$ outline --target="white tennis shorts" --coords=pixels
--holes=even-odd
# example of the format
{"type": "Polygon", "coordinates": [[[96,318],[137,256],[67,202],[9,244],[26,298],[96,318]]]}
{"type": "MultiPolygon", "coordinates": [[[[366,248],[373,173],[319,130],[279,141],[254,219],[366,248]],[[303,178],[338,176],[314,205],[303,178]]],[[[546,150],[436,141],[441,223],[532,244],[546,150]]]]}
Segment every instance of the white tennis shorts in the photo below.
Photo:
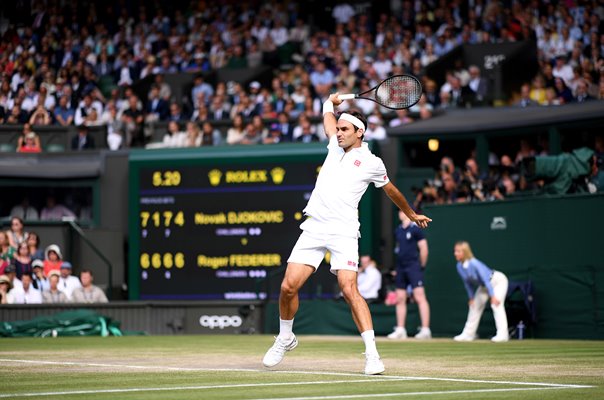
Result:
{"type": "Polygon", "coordinates": [[[330,263],[330,271],[335,274],[339,270],[345,270],[358,271],[358,239],[354,237],[350,237],[332,234],[326,234],[313,232],[303,231],[295,245],[289,258],[288,262],[304,264],[312,266],[317,270],[327,251],[331,252],[330,263]]]}

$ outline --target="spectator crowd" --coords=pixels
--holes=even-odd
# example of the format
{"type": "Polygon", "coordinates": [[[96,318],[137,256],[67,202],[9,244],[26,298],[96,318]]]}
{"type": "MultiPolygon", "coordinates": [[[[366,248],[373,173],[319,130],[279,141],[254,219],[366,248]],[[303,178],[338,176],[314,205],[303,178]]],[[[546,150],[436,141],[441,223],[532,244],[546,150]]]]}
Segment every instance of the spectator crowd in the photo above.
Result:
{"type": "Polygon", "coordinates": [[[102,303],[108,301],[104,292],[97,286],[93,284],[94,278],[92,271],[85,269],[80,269],[79,278],[73,274],[73,266],[69,261],[65,260],[60,247],[53,243],[44,249],[40,248],[40,238],[38,234],[32,231],[26,231],[23,221],[20,217],[12,217],[8,231],[0,231],[0,304],[29,304],[52,303],[102,303]]]}
{"type": "MultiPolygon", "coordinates": [[[[556,105],[604,98],[604,7],[599,1],[499,2],[484,0],[446,2],[395,0],[386,5],[337,3],[327,24],[310,23],[318,19],[298,1],[192,2],[182,9],[166,1],[147,3],[142,1],[101,3],[77,1],[63,2],[37,0],[17,3],[11,10],[20,20],[9,20],[0,38],[0,120],[5,124],[53,125],[82,127],[71,143],[72,150],[96,147],[84,128],[97,125],[107,126],[107,145],[112,149],[150,144],[148,126],[163,121],[168,128],[161,143],[151,143],[149,147],[169,147],[323,141],[322,127],[309,121],[320,115],[321,104],[330,92],[357,92],[366,90],[392,74],[412,73],[421,79],[425,90],[421,102],[408,112],[393,114],[370,101],[355,104],[373,121],[366,138],[384,139],[386,119],[393,126],[431,117],[437,109],[489,105],[489,83],[478,66],[459,64],[448,73],[442,86],[425,74],[426,66],[461,44],[498,43],[531,40],[537,42],[539,71],[533,80],[523,85],[512,103],[519,106],[556,105]],[[268,64],[274,71],[270,83],[205,82],[207,74],[225,68],[252,68],[268,64]],[[195,73],[194,85],[184,99],[176,99],[164,76],[176,73],[195,73]],[[149,76],[153,82],[147,93],[135,92],[135,83],[149,76]],[[215,128],[215,121],[226,121],[230,127],[226,136],[215,128]]],[[[30,126],[19,142],[19,151],[34,152],[42,150],[36,133],[30,126]]]]}
{"type": "MultiPolygon", "coordinates": [[[[95,126],[106,127],[108,148],[144,147],[151,148],[273,144],[285,142],[318,142],[326,139],[320,120],[322,103],[330,92],[350,93],[366,91],[391,74],[410,73],[421,79],[425,93],[412,109],[393,112],[367,100],[354,103],[369,118],[365,139],[386,140],[387,129],[431,117],[440,110],[492,105],[491,84],[479,66],[456,63],[441,84],[426,74],[426,67],[461,44],[536,42],[539,71],[532,81],[524,83],[508,105],[523,107],[553,106],[604,98],[604,6],[600,1],[500,2],[485,0],[443,2],[410,0],[394,0],[385,4],[332,2],[325,5],[332,15],[316,16],[324,10],[306,10],[302,1],[233,1],[192,2],[183,8],[162,0],[150,4],[142,1],[97,3],[76,0],[68,2],[34,0],[7,7],[8,23],[0,27],[0,122],[24,125],[16,147],[18,152],[39,152],[44,149],[36,128],[45,125],[78,127],[69,144],[74,151],[98,147],[88,128],[95,126]],[[207,78],[220,69],[255,68],[264,65],[271,67],[272,80],[264,82],[215,82],[207,78]],[[177,99],[165,76],[180,73],[193,74],[192,85],[177,99]],[[160,140],[151,140],[153,128],[163,130],[160,140]],[[136,86],[143,79],[148,79],[151,86],[136,86]]],[[[532,149],[528,143],[520,143],[518,155],[497,155],[489,171],[480,171],[473,156],[459,169],[445,157],[435,178],[417,190],[416,206],[428,202],[443,203],[499,199],[535,185],[522,178],[519,162],[525,154],[542,154],[546,149],[532,149]]]]}

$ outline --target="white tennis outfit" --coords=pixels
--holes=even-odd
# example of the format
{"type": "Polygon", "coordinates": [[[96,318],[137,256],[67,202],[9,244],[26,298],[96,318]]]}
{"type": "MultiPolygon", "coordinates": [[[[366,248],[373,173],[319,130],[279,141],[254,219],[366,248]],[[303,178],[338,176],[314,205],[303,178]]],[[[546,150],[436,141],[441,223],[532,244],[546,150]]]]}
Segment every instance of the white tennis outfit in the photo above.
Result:
{"type": "Polygon", "coordinates": [[[303,230],[287,261],[310,265],[317,269],[328,250],[331,254],[331,270],[334,274],[339,269],[358,271],[358,242],[359,234],[358,205],[370,182],[379,188],[387,184],[389,180],[383,161],[369,150],[367,143],[362,143],[361,147],[352,149],[347,153],[338,146],[337,136],[333,134],[328,145],[328,153],[320,171],[316,184],[304,212],[308,218],[299,226],[303,230]]]}

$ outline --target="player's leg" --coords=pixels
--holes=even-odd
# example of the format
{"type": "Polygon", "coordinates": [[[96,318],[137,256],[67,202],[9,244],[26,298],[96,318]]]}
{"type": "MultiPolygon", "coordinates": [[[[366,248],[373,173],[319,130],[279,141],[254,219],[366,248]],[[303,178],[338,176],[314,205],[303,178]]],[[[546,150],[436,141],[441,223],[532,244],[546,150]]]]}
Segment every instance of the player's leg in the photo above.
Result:
{"type": "Polygon", "coordinates": [[[363,297],[359,294],[357,283],[357,272],[348,270],[338,270],[337,275],[338,283],[344,298],[351,308],[353,319],[360,333],[373,329],[372,321],[369,309],[367,304],[363,297]]]}
{"type": "Polygon", "coordinates": [[[375,342],[375,334],[368,305],[359,292],[357,282],[358,258],[358,242],[357,238],[349,237],[339,237],[333,234],[328,243],[328,248],[331,253],[331,271],[337,274],[338,283],[345,300],[350,306],[354,321],[360,333],[365,345],[365,354],[366,360],[364,373],[368,375],[380,374],[384,372],[385,368],[379,356],[375,342]]]}
{"type": "Polygon", "coordinates": [[[506,276],[501,272],[495,271],[491,280],[494,292],[494,296],[501,302],[498,306],[491,305],[496,326],[497,333],[491,340],[495,342],[504,342],[509,340],[508,323],[504,304],[507,294],[509,281],[506,276]]]}
{"type": "Polygon", "coordinates": [[[299,306],[298,291],[310,276],[314,273],[325,253],[321,238],[314,235],[303,232],[299,238],[288,260],[288,264],[284,278],[282,282],[279,301],[280,315],[280,324],[279,334],[275,339],[273,346],[268,350],[263,359],[263,364],[267,367],[273,367],[281,362],[286,352],[292,350],[297,346],[298,342],[293,332],[293,320],[299,306]]]}
{"type": "Polygon", "coordinates": [[[283,320],[293,320],[299,306],[298,294],[299,290],[310,276],[315,272],[315,268],[309,265],[297,263],[288,263],[288,265],[281,285],[279,302],[280,318],[283,320]]]}

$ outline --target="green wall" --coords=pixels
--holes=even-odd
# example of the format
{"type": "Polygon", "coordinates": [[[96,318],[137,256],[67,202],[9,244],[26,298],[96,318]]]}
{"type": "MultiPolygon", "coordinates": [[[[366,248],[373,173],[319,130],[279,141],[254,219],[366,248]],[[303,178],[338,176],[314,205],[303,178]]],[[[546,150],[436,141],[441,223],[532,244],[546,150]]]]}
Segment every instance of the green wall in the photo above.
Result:
{"type": "MultiPolygon", "coordinates": [[[[491,267],[505,273],[510,280],[531,280],[535,286],[538,322],[534,333],[536,337],[561,338],[604,338],[604,195],[588,195],[545,198],[537,197],[500,202],[427,207],[425,211],[434,221],[426,232],[430,247],[430,258],[426,275],[426,285],[433,312],[433,330],[439,333],[452,334],[461,332],[466,316],[466,295],[456,271],[452,253],[454,244],[457,240],[468,240],[476,257],[491,267]],[[492,227],[493,219],[500,217],[505,220],[505,230],[492,227]]],[[[480,333],[494,333],[494,326],[491,319],[482,321],[480,333]]]]}
{"type": "MultiPolygon", "coordinates": [[[[461,332],[467,315],[467,296],[456,270],[453,249],[455,241],[468,240],[476,257],[495,269],[504,272],[511,281],[531,280],[534,284],[538,323],[529,333],[529,337],[550,338],[604,339],[604,195],[586,195],[548,198],[536,197],[498,202],[426,207],[425,211],[434,221],[426,231],[430,252],[425,278],[426,290],[432,313],[432,330],[435,336],[451,337],[461,332]],[[499,221],[505,220],[505,230],[500,222],[492,227],[494,218],[499,221]]],[[[300,312],[296,317],[296,331],[302,333],[329,334],[356,334],[347,305],[341,302],[315,300],[301,302],[300,312]]],[[[376,333],[380,335],[388,333],[394,324],[394,307],[371,305],[376,333]]],[[[495,334],[491,310],[487,307],[478,332],[480,337],[487,338],[495,334]]],[[[266,311],[266,331],[273,332],[278,330],[278,308],[271,304],[266,311]]],[[[419,324],[416,305],[410,305],[406,328],[412,335],[419,324]]]]}

